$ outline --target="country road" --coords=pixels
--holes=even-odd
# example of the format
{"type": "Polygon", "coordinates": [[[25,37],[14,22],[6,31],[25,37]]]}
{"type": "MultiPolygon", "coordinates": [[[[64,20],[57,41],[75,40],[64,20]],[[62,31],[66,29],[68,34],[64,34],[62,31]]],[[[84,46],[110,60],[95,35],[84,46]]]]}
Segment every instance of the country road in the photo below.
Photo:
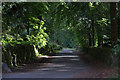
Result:
{"type": "MultiPolygon", "coordinates": [[[[77,56],[78,55],[74,53],[74,50],[69,50],[65,49],[59,53],[58,52],[56,56],[53,56],[54,58],[50,64],[49,62],[47,66],[40,66],[43,67],[39,69],[35,69],[31,72],[11,73],[9,73],[3,74],[3,78],[71,78],[76,74],[85,70],[89,68],[84,62],[80,60],[81,59],[77,56]]],[[[46,62],[45,64],[47,64],[46,62]]]]}
{"type": "MultiPolygon", "coordinates": [[[[5,78],[87,78],[85,77],[90,78],[92,77],[89,76],[91,74],[85,72],[88,72],[86,71],[92,72],[88,70],[90,70],[94,68],[88,64],[86,64],[86,62],[81,59],[81,57],[76,54],[75,50],[62,49],[64,50],[62,51],[55,56],[52,56],[53,59],[52,62],[48,63],[43,63],[47,65],[39,66],[41,68],[33,69],[32,71],[20,72],[7,73],[3,74],[3,80],[5,80],[5,78]],[[85,74],[89,75],[88,76],[84,75],[85,74]]],[[[26,80],[28,79],[24,79],[26,80]]]]}

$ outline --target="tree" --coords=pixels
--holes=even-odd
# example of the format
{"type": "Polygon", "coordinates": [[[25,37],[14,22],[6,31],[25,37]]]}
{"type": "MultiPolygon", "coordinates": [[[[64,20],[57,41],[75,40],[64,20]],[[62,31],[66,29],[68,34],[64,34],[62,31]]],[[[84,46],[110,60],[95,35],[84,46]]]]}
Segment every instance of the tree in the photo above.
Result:
{"type": "Polygon", "coordinates": [[[113,42],[116,42],[118,38],[118,34],[117,31],[118,33],[117,25],[116,12],[116,2],[111,2],[110,4],[110,8],[111,22],[111,33],[112,31],[111,36],[113,42]]]}

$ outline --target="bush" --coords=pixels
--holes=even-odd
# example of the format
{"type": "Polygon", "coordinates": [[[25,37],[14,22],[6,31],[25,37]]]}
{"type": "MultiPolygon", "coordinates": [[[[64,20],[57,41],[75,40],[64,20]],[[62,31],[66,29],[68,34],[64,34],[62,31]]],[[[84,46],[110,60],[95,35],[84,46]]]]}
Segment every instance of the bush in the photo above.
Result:
{"type": "Polygon", "coordinates": [[[2,47],[3,51],[2,56],[3,60],[2,58],[3,62],[7,63],[5,64],[8,64],[9,67],[11,67],[19,65],[23,63],[27,63],[32,61],[36,56],[35,52],[34,45],[27,44],[21,45],[23,44],[15,44],[14,46],[10,44],[6,44],[8,45],[2,47]]]}
{"type": "Polygon", "coordinates": [[[56,54],[56,50],[58,50],[63,49],[61,47],[54,43],[48,43],[46,46],[40,49],[39,48],[39,53],[44,55],[48,55],[51,56],[56,54]]]}
{"type": "Polygon", "coordinates": [[[62,46],[58,45],[57,44],[56,50],[62,50],[64,48],[62,46]]]}
{"type": "Polygon", "coordinates": [[[118,65],[120,62],[120,39],[118,39],[115,43],[115,44],[112,50],[113,51],[112,58],[113,63],[112,66],[118,66],[118,65]]]}
{"type": "Polygon", "coordinates": [[[112,50],[111,48],[102,48],[88,47],[84,47],[83,50],[84,52],[92,57],[96,60],[100,61],[108,65],[112,64],[111,63],[111,56],[110,58],[112,50]]]}
{"type": "Polygon", "coordinates": [[[54,43],[48,43],[46,46],[39,49],[38,46],[36,46],[32,44],[31,44],[28,42],[24,43],[26,42],[17,43],[19,42],[14,43],[16,42],[9,42],[11,43],[7,43],[7,44],[2,46],[3,50],[2,57],[4,58],[2,59],[4,63],[8,64],[9,67],[14,67],[21,64],[26,63],[30,63],[34,61],[35,59],[36,61],[36,59],[40,54],[45,55],[50,55],[48,56],[55,55],[57,49],[60,49],[60,47],[59,47],[54,43]]]}

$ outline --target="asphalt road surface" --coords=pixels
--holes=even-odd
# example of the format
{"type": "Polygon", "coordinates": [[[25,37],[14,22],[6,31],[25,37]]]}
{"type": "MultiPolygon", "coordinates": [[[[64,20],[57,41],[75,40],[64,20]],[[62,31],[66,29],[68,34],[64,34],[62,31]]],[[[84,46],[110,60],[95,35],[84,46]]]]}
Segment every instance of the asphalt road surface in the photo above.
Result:
{"type": "Polygon", "coordinates": [[[27,78],[70,78],[74,78],[74,77],[77,73],[81,73],[86,70],[90,68],[90,66],[85,63],[85,62],[81,60],[79,56],[78,57],[75,51],[75,50],[66,49],[62,49],[64,50],[62,51],[55,56],[53,56],[53,59],[51,63],[43,63],[48,65],[40,66],[42,68],[38,69],[35,69],[31,71],[23,72],[22,72],[6,73],[1,76],[4,78],[26,78],[25,80],[27,80],[27,78]]]}

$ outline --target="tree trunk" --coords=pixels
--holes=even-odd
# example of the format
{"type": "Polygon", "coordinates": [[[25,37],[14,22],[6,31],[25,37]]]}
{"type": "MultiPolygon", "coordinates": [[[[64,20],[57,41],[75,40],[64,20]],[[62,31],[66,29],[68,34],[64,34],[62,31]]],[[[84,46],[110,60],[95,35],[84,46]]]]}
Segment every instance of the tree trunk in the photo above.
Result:
{"type": "Polygon", "coordinates": [[[120,1],[118,4],[118,13],[119,17],[118,15],[118,22],[117,20],[118,26],[118,37],[120,40],[120,1]]]}
{"type": "Polygon", "coordinates": [[[26,28],[27,30],[27,35],[29,35],[29,21],[26,28]]]}
{"type": "Polygon", "coordinates": [[[89,25],[88,32],[88,45],[91,46],[92,46],[92,42],[91,33],[91,25],[89,25]]]}
{"type": "MultiPolygon", "coordinates": [[[[116,14],[116,2],[111,2],[110,5],[110,10],[111,24],[111,38],[114,43],[113,42],[112,48],[114,46],[116,41],[117,41],[118,35],[117,23],[116,14]]],[[[111,64],[112,67],[115,63],[116,65],[116,60],[117,58],[115,54],[113,53],[115,52],[111,53],[111,57],[112,61],[111,59],[112,66],[111,64]]]]}
{"type": "Polygon", "coordinates": [[[88,45],[91,46],[92,46],[92,40],[90,32],[88,32],[88,45]]]}
{"type": "Polygon", "coordinates": [[[92,19],[91,27],[92,29],[92,46],[96,45],[95,44],[94,35],[94,20],[92,19]]]}
{"type": "Polygon", "coordinates": [[[98,44],[98,47],[102,46],[103,42],[103,38],[102,27],[101,28],[99,24],[95,24],[100,27],[97,27],[97,31],[96,29],[97,34],[98,42],[97,40],[98,44]]]}
{"type": "Polygon", "coordinates": [[[116,13],[116,2],[111,2],[110,5],[110,9],[111,23],[111,35],[112,41],[115,41],[113,42],[117,41],[118,35],[117,31],[118,32],[117,26],[116,13]]]}
{"type": "Polygon", "coordinates": [[[101,45],[101,39],[98,35],[98,47],[102,46],[101,45]]]}

